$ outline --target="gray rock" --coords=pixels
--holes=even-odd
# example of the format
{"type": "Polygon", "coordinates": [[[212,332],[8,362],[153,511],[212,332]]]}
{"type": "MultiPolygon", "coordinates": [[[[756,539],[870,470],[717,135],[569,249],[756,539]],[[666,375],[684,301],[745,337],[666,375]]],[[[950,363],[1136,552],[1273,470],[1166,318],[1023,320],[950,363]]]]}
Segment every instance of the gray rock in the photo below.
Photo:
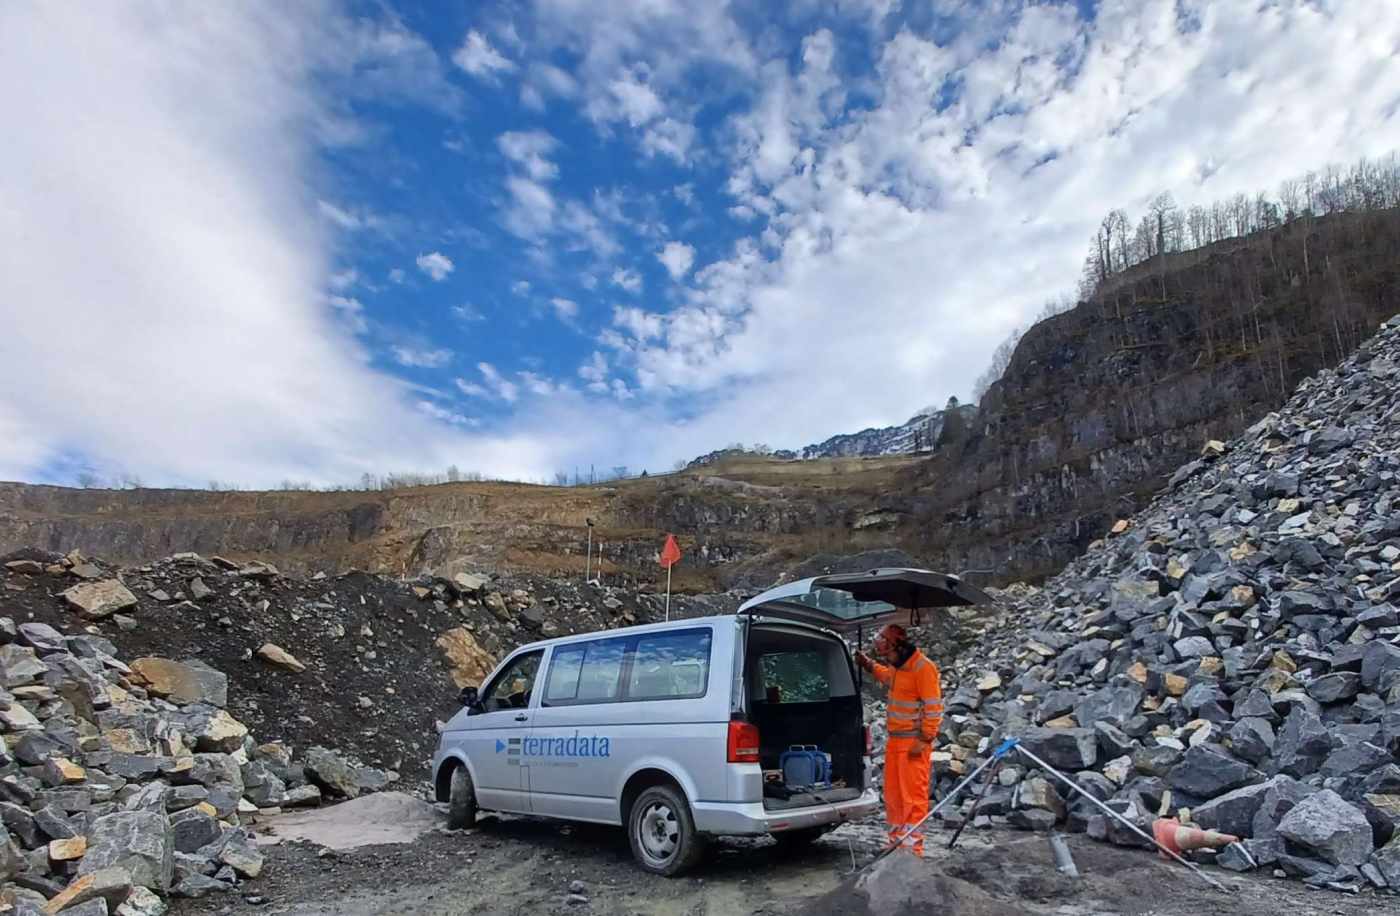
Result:
{"type": "Polygon", "coordinates": [[[1279,731],[1274,748],[1274,765],[1277,772],[1297,777],[1303,777],[1317,771],[1333,747],[1330,736],[1318,716],[1296,705],[1289,714],[1279,731]]]}
{"type": "Polygon", "coordinates": [[[1323,789],[1295,806],[1278,825],[1278,833],[1286,839],[1310,850],[1331,864],[1358,866],[1366,862],[1372,852],[1372,835],[1370,826],[1362,812],[1330,789],[1323,789]]]}
{"type": "Polygon", "coordinates": [[[1054,813],[1043,809],[1033,808],[1012,810],[1007,816],[1007,820],[1010,825],[1019,829],[1043,832],[1047,832],[1054,829],[1058,819],[1054,813]]]}
{"type": "Polygon", "coordinates": [[[23,806],[9,802],[0,802],[0,821],[13,837],[18,840],[24,848],[31,849],[39,844],[41,837],[40,832],[30,811],[23,806]]]}
{"type": "Polygon", "coordinates": [[[1400,646],[1374,640],[1367,647],[1362,659],[1361,682],[1368,689],[1376,687],[1382,675],[1387,671],[1400,670],[1400,646]]]}
{"type": "Polygon", "coordinates": [[[48,666],[39,659],[32,648],[11,643],[0,647],[0,687],[13,688],[35,684],[49,671],[48,666]]]}
{"type": "Polygon", "coordinates": [[[178,897],[198,899],[212,893],[224,893],[234,890],[233,885],[202,875],[194,874],[185,878],[174,887],[173,894],[178,897]]]}
{"type": "Polygon", "coordinates": [[[1385,846],[1375,852],[1370,861],[1384,878],[1389,887],[1400,889],[1400,837],[1393,839],[1385,846]]]}
{"type": "Polygon", "coordinates": [[[18,635],[20,642],[35,649],[38,654],[43,655],[67,651],[67,641],[64,635],[52,627],[44,623],[35,621],[23,623],[18,626],[18,635]]]}
{"type": "Polygon", "coordinates": [[[1275,743],[1275,733],[1269,722],[1264,718],[1249,717],[1238,720],[1230,729],[1228,735],[1231,751],[1238,757],[1256,765],[1260,764],[1272,754],[1275,743]]]}
{"type": "Polygon", "coordinates": [[[1216,655],[1216,649],[1209,639],[1199,636],[1193,636],[1180,639],[1173,643],[1173,647],[1179,657],[1186,658],[1197,658],[1216,655]]]}
{"type": "Polygon", "coordinates": [[[130,872],[132,883],[157,891],[166,891],[170,886],[173,870],[173,845],[169,822],[164,814],[146,811],[124,811],[96,818],[88,834],[88,849],[79,866],[79,875],[88,874],[107,867],[120,866],[130,872]]]}
{"type": "Polygon", "coordinates": [[[1308,685],[1307,692],[1312,698],[1325,705],[1351,699],[1359,692],[1361,684],[1361,675],[1349,672],[1338,672],[1317,679],[1308,685]]]}
{"type": "Polygon", "coordinates": [[[1264,782],[1265,776],[1260,771],[1220,750],[1206,745],[1200,745],[1187,750],[1181,762],[1169,772],[1169,784],[1173,790],[1200,799],[1208,799],[1243,786],[1264,782]]]}
{"type": "Polygon", "coordinates": [[[11,837],[7,829],[0,827],[0,881],[9,881],[21,872],[27,870],[27,864],[23,852],[11,837]]]}
{"type": "Polygon", "coordinates": [[[1108,722],[1100,721],[1094,725],[1094,730],[1097,736],[1100,750],[1100,759],[1111,760],[1122,756],[1131,755],[1138,743],[1121,730],[1108,722]]]}
{"type": "Polygon", "coordinates": [[[319,805],[322,800],[321,790],[313,783],[292,788],[287,790],[281,803],[281,807],[302,807],[319,805]]]}
{"type": "Polygon", "coordinates": [[[67,916],[109,916],[110,911],[107,902],[101,898],[94,898],[82,903],[66,907],[62,912],[67,916]]]}
{"type": "Polygon", "coordinates": [[[1192,809],[1192,819],[1203,829],[1213,829],[1239,837],[1249,837],[1253,835],[1255,818],[1271,792],[1277,792],[1282,784],[1295,782],[1290,776],[1276,776],[1266,782],[1239,788],[1214,798],[1192,809]]]}
{"type": "Polygon", "coordinates": [[[218,840],[222,834],[220,822],[215,818],[197,809],[191,808],[177,813],[170,817],[170,822],[173,832],[173,840],[176,851],[182,853],[192,853],[205,846],[218,840]]]}
{"type": "Polygon", "coordinates": [[[1083,728],[1054,729],[1050,728],[1032,728],[1024,731],[1021,737],[1021,745],[1057,769],[1071,771],[1085,770],[1093,767],[1098,758],[1097,737],[1094,730],[1083,728]]]}
{"type": "Polygon", "coordinates": [[[1126,678],[1120,678],[1086,697],[1075,709],[1075,716],[1081,727],[1091,729],[1100,721],[1119,727],[1136,713],[1144,697],[1144,690],[1140,685],[1126,678]]]}
{"type": "Polygon", "coordinates": [[[1179,749],[1164,745],[1140,746],[1132,752],[1133,767],[1137,772],[1147,776],[1161,777],[1166,775],[1182,760],[1183,752],[1179,749]]]}
{"type": "Polygon", "coordinates": [[[79,835],[77,828],[62,812],[51,807],[46,806],[38,809],[33,812],[34,821],[39,830],[50,839],[70,839],[79,835]]]}
{"type": "Polygon", "coordinates": [[[137,598],[116,578],[93,582],[85,582],[74,586],[63,592],[62,596],[72,608],[78,611],[81,615],[90,619],[100,619],[134,606],[138,603],[137,598]]]}
{"type": "Polygon", "coordinates": [[[1259,867],[1260,863],[1256,862],[1241,843],[1234,843],[1219,852],[1214,863],[1227,870],[1238,872],[1247,872],[1259,867]]]}
{"type": "Polygon", "coordinates": [[[1304,615],[1331,615],[1334,609],[1332,601],[1325,596],[1303,591],[1285,591],[1279,595],[1277,603],[1278,611],[1284,619],[1290,619],[1304,615]]]}
{"type": "Polygon", "coordinates": [[[1390,762],[1393,758],[1389,751],[1365,741],[1345,741],[1324,760],[1318,771],[1325,777],[1352,777],[1367,773],[1390,762]]]}
{"type": "Polygon", "coordinates": [[[13,756],[21,762],[30,766],[41,766],[52,757],[68,756],[74,749],[71,745],[46,732],[29,732],[19,737],[13,744],[13,756]]]}
{"type": "Polygon", "coordinates": [[[349,798],[359,797],[361,787],[355,776],[354,768],[345,760],[333,751],[318,746],[310,748],[305,754],[303,765],[308,779],[324,791],[349,798]]]}

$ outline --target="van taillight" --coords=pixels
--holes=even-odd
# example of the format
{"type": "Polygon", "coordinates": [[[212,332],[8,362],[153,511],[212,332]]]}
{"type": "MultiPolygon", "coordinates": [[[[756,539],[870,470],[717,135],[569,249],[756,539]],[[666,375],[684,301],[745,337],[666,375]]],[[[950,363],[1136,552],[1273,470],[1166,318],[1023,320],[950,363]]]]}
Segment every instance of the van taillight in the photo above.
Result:
{"type": "Polygon", "coordinates": [[[867,725],[863,727],[864,744],[865,750],[864,755],[870,758],[873,754],[873,739],[871,727],[867,725]]]}
{"type": "Polygon", "coordinates": [[[729,763],[760,763],[759,738],[759,730],[754,724],[732,720],[729,724],[727,747],[727,759],[729,763]]]}

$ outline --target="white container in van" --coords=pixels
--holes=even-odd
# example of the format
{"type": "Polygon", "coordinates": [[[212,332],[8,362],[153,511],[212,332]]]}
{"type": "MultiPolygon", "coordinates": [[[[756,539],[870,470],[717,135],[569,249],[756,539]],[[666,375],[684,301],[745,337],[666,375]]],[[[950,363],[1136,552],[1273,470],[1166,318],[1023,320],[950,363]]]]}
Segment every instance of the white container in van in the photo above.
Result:
{"type": "Polygon", "coordinates": [[[958,579],[922,570],[882,569],[860,574],[818,577],[780,586],[746,602],[737,613],[558,638],[520,647],[495,668],[480,690],[463,690],[464,706],[445,727],[432,762],[436,797],[450,806],[449,824],[469,827],[480,809],[624,826],[639,865],[657,874],[676,875],[698,862],[708,835],[772,835],[782,843],[806,843],[843,822],[871,814],[880,807],[869,777],[869,732],[864,724],[857,669],[842,635],[888,620],[907,620],[922,608],[980,603],[991,599],[958,579]],[[788,793],[773,779],[765,791],[765,772],[777,771],[780,754],[793,745],[814,745],[831,756],[831,787],[788,793]]]}

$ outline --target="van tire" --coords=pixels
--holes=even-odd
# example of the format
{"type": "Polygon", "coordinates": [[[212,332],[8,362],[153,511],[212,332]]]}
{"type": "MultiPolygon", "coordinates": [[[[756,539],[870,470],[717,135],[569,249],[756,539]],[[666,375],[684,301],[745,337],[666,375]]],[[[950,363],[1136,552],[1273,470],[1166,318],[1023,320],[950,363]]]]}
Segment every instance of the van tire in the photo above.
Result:
{"type": "Polygon", "coordinates": [[[447,825],[450,830],[470,829],[476,825],[478,808],[471,778],[466,766],[459,764],[454,769],[450,778],[449,803],[447,825]]]}
{"type": "Polygon", "coordinates": [[[670,785],[656,785],[642,791],[629,810],[627,830],[630,845],[636,862],[646,871],[666,877],[678,876],[697,865],[704,853],[705,840],[697,831],[688,804],[680,791],[670,785]]]}

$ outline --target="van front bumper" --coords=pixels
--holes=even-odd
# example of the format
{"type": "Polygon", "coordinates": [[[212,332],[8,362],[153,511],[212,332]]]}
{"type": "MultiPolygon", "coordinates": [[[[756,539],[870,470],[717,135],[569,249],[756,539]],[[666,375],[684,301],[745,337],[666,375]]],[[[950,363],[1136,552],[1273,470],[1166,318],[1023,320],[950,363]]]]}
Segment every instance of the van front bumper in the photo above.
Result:
{"type": "Polygon", "coordinates": [[[880,799],[873,789],[867,789],[860,797],[846,801],[780,811],[767,811],[761,803],[699,802],[691,805],[696,828],[699,832],[718,835],[762,835],[839,824],[860,819],[878,811],[880,807],[880,799]]]}

